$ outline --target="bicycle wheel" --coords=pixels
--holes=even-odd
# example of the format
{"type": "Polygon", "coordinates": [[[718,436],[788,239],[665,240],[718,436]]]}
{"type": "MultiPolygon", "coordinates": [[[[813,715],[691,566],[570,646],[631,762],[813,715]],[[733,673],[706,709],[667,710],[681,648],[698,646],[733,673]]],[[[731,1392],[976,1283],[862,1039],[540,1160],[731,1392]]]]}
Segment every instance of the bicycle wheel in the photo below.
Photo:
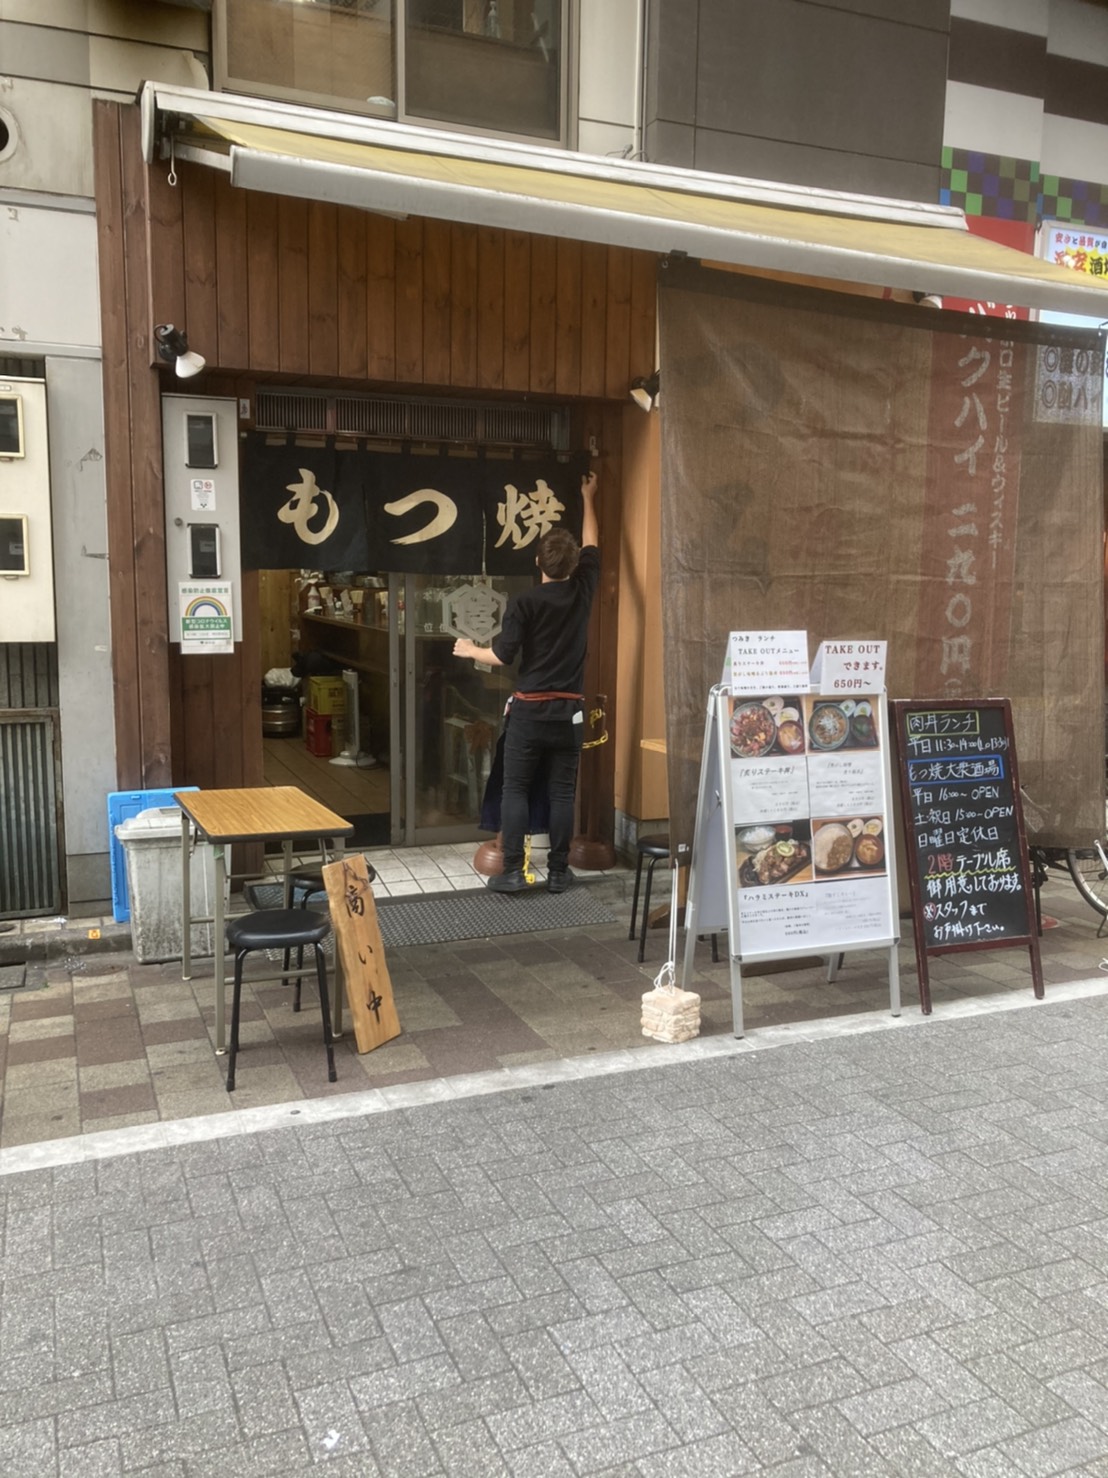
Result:
{"type": "Polygon", "coordinates": [[[1101,915],[1108,915],[1108,869],[1105,865],[1105,860],[1108,856],[1108,840],[1101,840],[1099,847],[1068,849],[1066,853],[1067,865],[1075,885],[1084,899],[1101,915]]]}

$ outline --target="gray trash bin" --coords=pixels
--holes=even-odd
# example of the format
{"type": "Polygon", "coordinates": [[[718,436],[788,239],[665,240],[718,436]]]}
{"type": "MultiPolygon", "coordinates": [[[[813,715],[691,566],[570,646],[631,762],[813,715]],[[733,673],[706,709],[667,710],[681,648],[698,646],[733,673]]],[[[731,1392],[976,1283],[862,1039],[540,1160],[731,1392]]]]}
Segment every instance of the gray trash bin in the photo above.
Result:
{"type": "MultiPolygon", "coordinates": [[[[149,808],[115,826],[115,834],[124,848],[131,913],[132,947],[138,961],[145,964],[182,958],[181,863],[181,812],[177,806],[149,808]]],[[[213,915],[215,902],[215,862],[211,844],[194,838],[190,858],[191,913],[213,915]]],[[[212,956],[212,924],[192,925],[191,944],[193,957],[212,956]]]]}

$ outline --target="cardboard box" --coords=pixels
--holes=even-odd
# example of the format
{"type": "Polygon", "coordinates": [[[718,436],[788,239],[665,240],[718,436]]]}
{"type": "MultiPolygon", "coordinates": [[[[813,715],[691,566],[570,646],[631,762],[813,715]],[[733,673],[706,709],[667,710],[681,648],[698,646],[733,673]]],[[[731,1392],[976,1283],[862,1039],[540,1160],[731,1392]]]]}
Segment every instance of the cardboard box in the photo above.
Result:
{"type": "Polygon", "coordinates": [[[306,714],[305,743],[310,753],[315,756],[329,758],[333,756],[333,724],[331,715],[323,715],[308,707],[306,714]]]}
{"type": "Polygon", "coordinates": [[[345,712],[345,686],[343,680],[337,677],[314,676],[309,678],[308,707],[318,715],[330,716],[345,712]]]}

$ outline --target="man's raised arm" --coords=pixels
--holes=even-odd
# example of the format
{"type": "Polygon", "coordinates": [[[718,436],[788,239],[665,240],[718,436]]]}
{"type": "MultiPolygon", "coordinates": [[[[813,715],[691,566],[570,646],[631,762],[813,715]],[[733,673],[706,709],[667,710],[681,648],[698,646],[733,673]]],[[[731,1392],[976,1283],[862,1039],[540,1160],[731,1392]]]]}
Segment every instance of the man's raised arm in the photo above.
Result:
{"type": "Polygon", "coordinates": [[[594,470],[582,476],[581,488],[583,501],[582,546],[598,546],[598,525],[595,508],[595,500],[598,484],[598,477],[594,470]]]}

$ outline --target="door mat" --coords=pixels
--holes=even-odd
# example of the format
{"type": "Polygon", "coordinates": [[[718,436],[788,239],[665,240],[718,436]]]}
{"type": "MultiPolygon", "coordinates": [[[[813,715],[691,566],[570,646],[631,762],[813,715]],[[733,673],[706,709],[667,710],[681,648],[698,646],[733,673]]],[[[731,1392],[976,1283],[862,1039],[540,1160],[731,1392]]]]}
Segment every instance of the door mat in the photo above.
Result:
{"type": "Polygon", "coordinates": [[[460,940],[573,928],[615,922],[614,914],[591,896],[588,885],[579,885],[562,894],[554,896],[541,887],[525,895],[504,895],[482,891],[379,900],[377,906],[382,937],[386,946],[426,945],[460,940]]]}
{"type": "MultiPolygon", "coordinates": [[[[522,895],[495,894],[483,889],[460,893],[428,894],[395,899],[384,898],[376,900],[382,938],[386,947],[436,944],[460,940],[564,929],[615,922],[615,914],[592,896],[588,885],[579,884],[563,894],[551,895],[540,885],[534,892],[522,895]]],[[[251,904],[258,908],[281,908],[281,884],[253,884],[250,889],[251,904]]],[[[329,937],[323,948],[330,953],[333,941],[329,937]]]]}

